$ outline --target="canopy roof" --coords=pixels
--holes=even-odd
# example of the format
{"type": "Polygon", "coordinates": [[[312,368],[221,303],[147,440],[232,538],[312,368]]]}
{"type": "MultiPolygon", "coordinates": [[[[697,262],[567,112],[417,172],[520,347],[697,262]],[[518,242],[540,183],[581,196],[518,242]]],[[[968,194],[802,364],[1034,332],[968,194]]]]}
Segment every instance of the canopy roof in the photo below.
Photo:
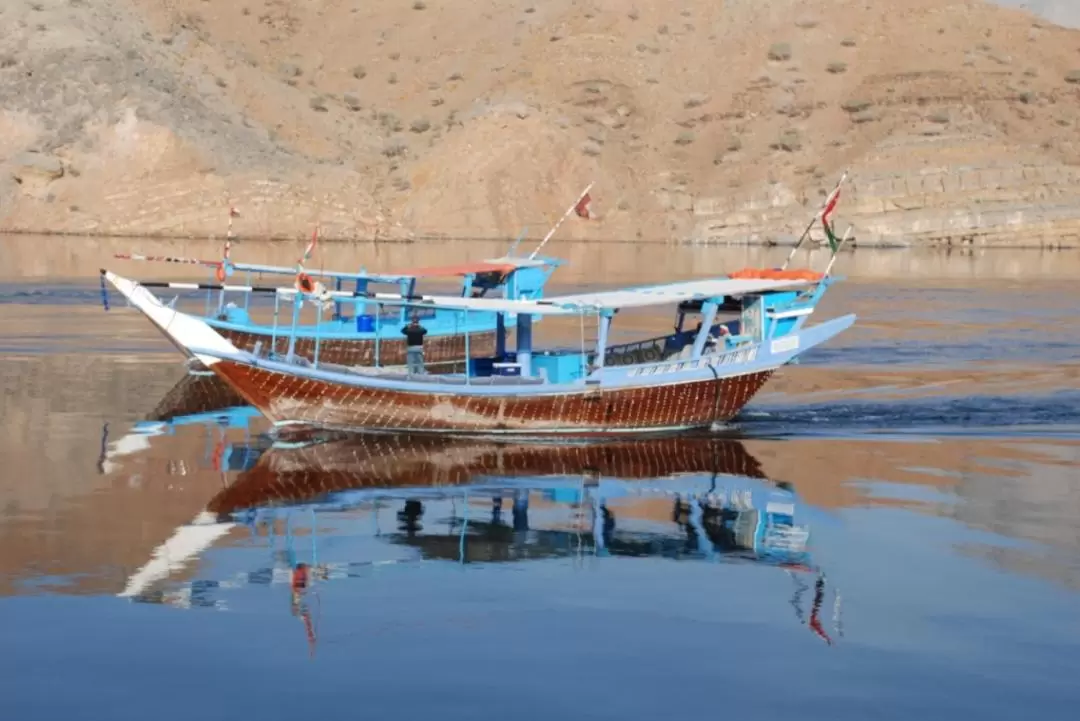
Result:
{"type": "Polygon", "coordinates": [[[387,294],[375,294],[375,301],[389,305],[396,304],[501,313],[522,313],[544,315],[576,315],[586,312],[674,304],[689,300],[702,300],[800,287],[810,285],[812,281],[802,280],[741,279],[719,278],[685,281],[666,284],[609,291],[549,297],[537,300],[516,300],[438,296],[420,296],[409,298],[387,294]]]}
{"type": "Polygon", "coordinates": [[[743,279],[715,278],[609,291],[550,297],[545,301],[563,307],[596,310],[651,306],[677,303],[689,300],[699,300],[767,291],[811,284],[808,280],[775,279],[743,279]]]}

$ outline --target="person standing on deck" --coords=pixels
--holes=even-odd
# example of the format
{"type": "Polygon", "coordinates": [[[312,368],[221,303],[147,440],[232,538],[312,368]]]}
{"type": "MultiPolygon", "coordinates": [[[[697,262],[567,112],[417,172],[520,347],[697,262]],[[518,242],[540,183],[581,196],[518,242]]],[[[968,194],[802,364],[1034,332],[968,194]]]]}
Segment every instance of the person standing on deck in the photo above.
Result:
{"type": "Polygon", "coordinates": [[[424,337],[428,331],[421,324],[414,313],[409,324],[401,329],[406,338],[406,351],[407,369],[410,374],[424,374],[424,337]]]}

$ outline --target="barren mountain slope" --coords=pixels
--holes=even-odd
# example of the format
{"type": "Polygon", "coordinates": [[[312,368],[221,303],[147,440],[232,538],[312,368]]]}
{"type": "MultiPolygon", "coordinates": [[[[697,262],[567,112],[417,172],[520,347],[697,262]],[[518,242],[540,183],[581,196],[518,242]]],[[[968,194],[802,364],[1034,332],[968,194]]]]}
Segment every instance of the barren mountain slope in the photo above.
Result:
{"type": "Polygon", "coordinates": [[[566,233],[592,237],[738,240],[793,232],[843,169],[851,167],[853,186],[843,207],[860,241],[1071,243],[1080,232],[1076,183],[1080,32],[1052,26],[1022,12],[957,0],[907,0],[901,4],[845,0],[688,0],[672,3],[638,0],[474,0],[237,0],[8,0],[0,9],[0,199],[0,227],[67,231],[221,233],[227,202],[240,207],[239,233],[303,235],[317,219],[327,234],[354,237],[391,234],[514,235],[525,225],[538,234],[588,181],[595,179],[595,222],[566,225],[566,233]]]}

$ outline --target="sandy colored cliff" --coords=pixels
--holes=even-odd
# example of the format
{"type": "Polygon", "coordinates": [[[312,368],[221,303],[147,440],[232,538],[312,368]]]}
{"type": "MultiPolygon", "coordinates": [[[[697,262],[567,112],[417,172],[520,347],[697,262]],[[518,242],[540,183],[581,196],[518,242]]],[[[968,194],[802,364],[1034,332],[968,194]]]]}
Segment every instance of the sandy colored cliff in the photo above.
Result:
{"type": "Polygon", "coordinates": [[[319,221],[326,237],[514,236],[525,226],[538,236],[588,181],[596,180],[593,220],[564,225],[565,237],[723,242],[782,240],[797,233],[844,168],[853,170],[840,221],[854,224],[858,244],[1080,245],[1077,108],[1080,97],[1080,34],[1019,11],[963,0],[907,0],[903,4],[839,0],[684,0],[561,0],[463,3],[446,0],[248,0],[220,4],[201,0],[9,0],[0,7],[0,230],[112,234],[221,235],[230,202],[242,211],[235,230],[245,236],[303,236],[319,221]]]}

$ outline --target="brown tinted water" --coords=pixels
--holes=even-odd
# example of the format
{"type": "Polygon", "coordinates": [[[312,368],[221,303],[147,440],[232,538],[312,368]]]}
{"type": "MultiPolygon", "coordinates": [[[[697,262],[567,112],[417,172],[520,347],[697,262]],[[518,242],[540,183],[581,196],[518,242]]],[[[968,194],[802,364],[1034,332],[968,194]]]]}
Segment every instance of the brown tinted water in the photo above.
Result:
{"type": "MultiPolygon", "coordinates": [[[[92,707],[113,718],[186,715],[197,697],[201,716],[387,713],[473,718],[501,707],[524,717],[656,718],[677,688],[681,711],[714,712],[720,689],[726,712],[753,719],[812,709],[812,717],[1016,717],[1022,711],[1069,719],[1077,701],[1080,568],[1080,347],[1078,255],[1062,253],[956,254],[860,251],[842,258],[837,269],[850,279],[831,290],[816,316],[858,313],[856,327],[777,375],[723,437],[682,446],[648,441],[596,456],[561,447],[432,446],[404,440],[300,448],[272,447],[260,419],[240,413],[167,426],[140,423],[185,374],[176,352],[128,307],[102,311],[96,269],[104,265],[138,278],[202,278],[189,269],[110,260],[113,251],[217,257],[217,242],[97,241],[4,237],[0,242],[0,460],[0,636],[12,660],[3,676],[7,708],[22,718],[82,717],[92,707]],[[781,533],[789,504],[795,517],[783,552],[747,541],[748,529],[781,533]],[[311,589],[293,601],[287,578],[300,559],[315,567],[311,589]],[[723,509],[694,522],[691,496],[723,509]]],[[[642,283],[775,263],[787,250],[617,244],[569,245],[552,242],[546,252],[570,260],[552,279],[551,290],[642,283]]],[[[499,255],[498,243],[326,247],[326,266],[383,270],[499,255]]],[[[290,264],[299,244],[241,244],[236,259],[290,264]]],[[[632,321],[635,331],[665,325],[668,318],[649,313],[632,321]]],[[[537,331],[566,339],[575,332],[552,325],[537,331]]]]}

